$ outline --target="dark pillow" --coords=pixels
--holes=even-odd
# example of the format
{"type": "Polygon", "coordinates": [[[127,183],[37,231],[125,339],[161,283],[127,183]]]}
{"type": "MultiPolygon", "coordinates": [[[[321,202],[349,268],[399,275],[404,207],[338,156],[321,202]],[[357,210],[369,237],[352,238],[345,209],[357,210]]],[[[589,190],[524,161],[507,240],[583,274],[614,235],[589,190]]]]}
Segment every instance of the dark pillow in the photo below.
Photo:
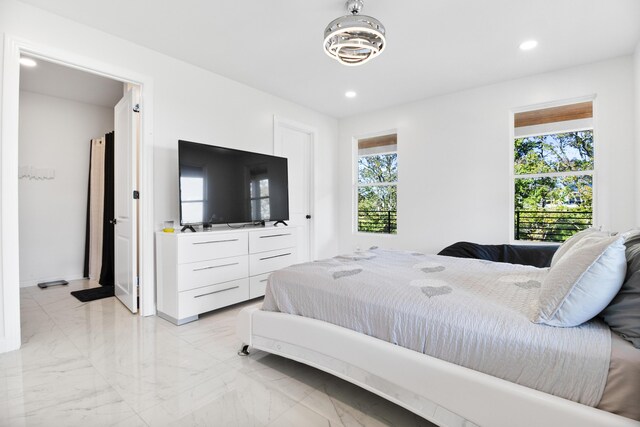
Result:
{"type": "Polygon", "coordinates": [[[625,281],[621,289],[609,305],[602,311],[601,315],[604,320],[614,332],[618,333],[621,337],[632,343],[635,347],[640,349],[640,230],[630,235],[625,241],[627,264],[627,271],[625,281]]]}
{"type": "Polygon", "coordinates": [[[438,255],[462,258],[471,258],[516,264],[530,265],[538,267],[548,267],[555,252],[559,247],[556,245],[509,245],[505,244],[497,245],[489,245],[466,242],[458,242],[443,249],[438,255]]]}

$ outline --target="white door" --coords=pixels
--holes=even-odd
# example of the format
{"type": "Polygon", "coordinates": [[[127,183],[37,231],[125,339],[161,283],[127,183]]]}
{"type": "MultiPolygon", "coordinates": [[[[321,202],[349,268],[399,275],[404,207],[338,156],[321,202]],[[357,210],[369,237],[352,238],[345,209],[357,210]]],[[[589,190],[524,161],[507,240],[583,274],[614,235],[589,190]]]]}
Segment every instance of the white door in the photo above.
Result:
{"type": "Polygon", "coordinates": [[[276,121],[274,148],[275,155],[288,158],[289,216],[289,225],[299,227],[298,240],[298,247],[299,251],[298,262],[310,261],[313,255],[311,250],[312,236],[311,222],[313,219],[311,214],[312,170],[312,132],[303,130],[296,126],[280,121],[276,121]]]}
{"type": "Polygon", "coordinates": [[[115,123],[114,130],[114,173],[115,179],[114,186],[115,252],[114,256],[115,272],[115,295],[132,313],[136,313],[138,309],[137,266],[137,201],[133,199],[133,193],[136,188],[136,182],[137,158],[136,154],[137,138],[137,113],[133,111],[137,95],[131,88],[115,107],[114,112],[115,123]]]}

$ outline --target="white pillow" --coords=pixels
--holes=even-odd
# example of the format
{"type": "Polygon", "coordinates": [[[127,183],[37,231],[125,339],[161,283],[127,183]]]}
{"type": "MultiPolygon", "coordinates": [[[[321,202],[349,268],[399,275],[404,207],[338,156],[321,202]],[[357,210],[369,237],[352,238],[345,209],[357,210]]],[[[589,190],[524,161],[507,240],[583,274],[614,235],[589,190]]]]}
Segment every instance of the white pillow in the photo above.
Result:
{"type": "Polygon", "coordinates": [[[554,326],[567,327],[577,326],[591,319],[602,311],[611,301],[621,288],[626,272],[626,263],[624,239],[618,236],[608,237],[592,234],[581,239],[569,248],[557,263],[550,269],[541,286],[538,304],[538,312],[533,322],[554,326]]]}
{"type": "Polygon", "coordinates": [[[606,237],[610,235],[608,232],[601,231],[597,228],[592,227],[581,231],[575,234],[564,242],[553,255],[550,265],[552,267],[566,254],[571,247],[587,236],[596,235],[603,237],[606,237]]]}

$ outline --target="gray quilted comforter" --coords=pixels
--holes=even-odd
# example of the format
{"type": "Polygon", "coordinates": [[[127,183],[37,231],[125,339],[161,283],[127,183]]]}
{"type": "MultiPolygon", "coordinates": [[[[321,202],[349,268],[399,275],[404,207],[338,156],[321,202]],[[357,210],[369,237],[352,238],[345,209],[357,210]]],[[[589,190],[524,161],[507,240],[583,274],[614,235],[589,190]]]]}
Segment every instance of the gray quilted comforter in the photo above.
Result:
{"type": "Polygon", "coordinates": [[[576,328],[559,328],[531,323],[541,283],[548,270],[534,267],[373,248],[366,252],[293,266],[273,273],[270,277],[262,310],[277,311],[317,319],[347,328],[453,363],[532,388],[594,407],[600,401],[607,378],[611,347],[610,329],[596,319],[576,328]]]}

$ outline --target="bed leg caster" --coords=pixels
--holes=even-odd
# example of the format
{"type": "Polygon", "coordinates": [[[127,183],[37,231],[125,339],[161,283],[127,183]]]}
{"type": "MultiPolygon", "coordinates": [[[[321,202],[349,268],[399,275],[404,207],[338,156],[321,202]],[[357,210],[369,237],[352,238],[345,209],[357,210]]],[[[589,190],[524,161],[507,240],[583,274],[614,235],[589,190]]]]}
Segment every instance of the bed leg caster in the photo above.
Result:
{"type": "Polygon", "coordinates": [[[243,344],[240,350],[239,350],[237,354],[240,356],[247,356],[251,353],[248,352],[249,345],[247,345],[243,344]]]}

